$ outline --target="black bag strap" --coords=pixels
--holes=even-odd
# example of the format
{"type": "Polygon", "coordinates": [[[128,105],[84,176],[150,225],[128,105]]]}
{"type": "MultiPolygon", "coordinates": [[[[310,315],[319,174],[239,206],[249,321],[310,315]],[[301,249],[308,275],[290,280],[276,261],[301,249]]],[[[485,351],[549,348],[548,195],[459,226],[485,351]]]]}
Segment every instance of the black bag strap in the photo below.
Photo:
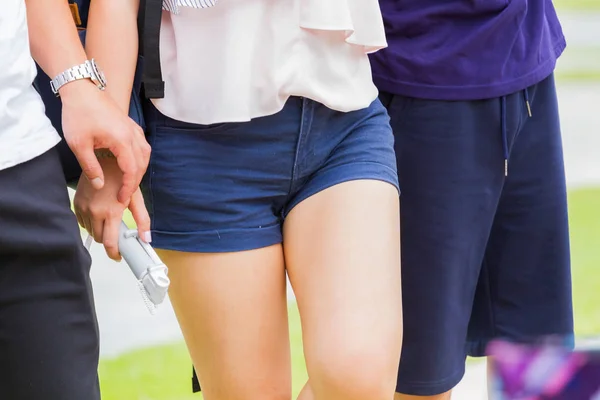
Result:
{"type": "Polygon", "coordinates": [[[192,385],[192,392],[194,393],[201,392],[201,389],[199,381],[196,373],[195,368],[193,368],[192,385]]]}
{"type": "MultiPolygon", "coordinates": [[[[138,16],[139,48],[139,52],[144,58],[142,78],[142,83],[146,98],[164,98],[164,82],[162,79],[162,74],[160,62],[160,50],[159,45],[162,8],[162,0],[140,0],[138,16]]],[[[83,28],[87,27],[87,20],[91,0],[68,0],[75,21],[78,27],[83,28]]]]}
{"type": "Polygon", "coordinates": [[[159,45],[162,8],[162,0],[141,0],[138,16],[138,29],[140,33],[140,53],[144,57],[142,80],[145,97],[150,99],[164,97],[164,82],[162,79],[162,74],[160,62],[160,50],[159,45]]]}

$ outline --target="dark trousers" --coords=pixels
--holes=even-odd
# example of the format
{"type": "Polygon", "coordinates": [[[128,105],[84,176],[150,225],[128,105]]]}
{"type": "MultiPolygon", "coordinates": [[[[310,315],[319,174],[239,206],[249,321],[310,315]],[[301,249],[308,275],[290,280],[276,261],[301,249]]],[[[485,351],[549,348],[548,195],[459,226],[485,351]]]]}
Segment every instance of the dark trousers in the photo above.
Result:
{"type": "Polygon", "coordinates": [[[570,252],[566,187],[556,89],[552,76],[521,91],[499,98],[475,101],[436,101],[381,93],[381,97],[389,112],[394,133],[401,195],[400,204],[404,333],[397,392],[425,396],[443,393],[453,388],[463,378],[466,356],[484,356],[489,342],[499,338],[519,342],[534,342],[552,337],[563,340],[567,346],[573,345],[573,314],[571,296],[570,252]]]}
{"type": "Polygon", "coordinates": [[[99,354],[99,337],[89,274],[91,258],[83,246],[76,220],[70,209],[66,185],[56,149],[51,150],[32,160],[0,172],[0,400],[100,400],[97,370],[99,354]]]}

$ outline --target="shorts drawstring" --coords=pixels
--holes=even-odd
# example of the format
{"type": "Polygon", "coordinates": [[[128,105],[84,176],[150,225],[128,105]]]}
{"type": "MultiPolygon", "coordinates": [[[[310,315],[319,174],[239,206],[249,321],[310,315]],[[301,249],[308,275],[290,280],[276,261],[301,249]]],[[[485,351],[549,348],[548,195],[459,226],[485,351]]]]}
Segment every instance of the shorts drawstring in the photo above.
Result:
{"type": "Polygon", "coordinates": [[[506,177],[508,174],[508,141],[507,137],[506,116],[506,97],[502,95],[501,102],[501,131],[503,148],[504,162],[504,173],[506,177]]]}
{"type": "MultiPolygon", "coordinates": [[[[506,118],[507,120],[506,111],[506,95],[501,98],[501,132],[503,148],[504,164],[504,173],[505,177],[508,176],[508,142],[507,133],[506,118]]],[[[523,95],[526,109],[529,117],[531,118],[532,116],[531,104],[530,103],[528,90],[527,88],[523,90],[523,95]]]]}
{"type": "Polygon", "coordinates": [[[529,117],[532,117],[532,113],[530,103],[529,101],[528,88],[524,89],[524,95],[525,103],[529,117]]]}

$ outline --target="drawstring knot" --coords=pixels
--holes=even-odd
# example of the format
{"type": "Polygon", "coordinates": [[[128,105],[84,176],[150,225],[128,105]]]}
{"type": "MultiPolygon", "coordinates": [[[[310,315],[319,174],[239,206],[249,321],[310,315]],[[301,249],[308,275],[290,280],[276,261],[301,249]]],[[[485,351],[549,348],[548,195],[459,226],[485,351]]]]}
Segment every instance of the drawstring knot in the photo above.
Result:
{"type": "MultiPolygon", "coordinates": [[[[504,165],[504,177],[508,176],[508,164],[509,152],[508,145],[507,128],[506,101],[507,103],[506,96],[502,96],[500,100],[501,100],[501,131],[503,151],[504,165]]],[[[531,104],[530,103],[528,90],[527,88],[523,90],[523,96],[525,104],[526,109],[529,117],[531,118],[532,116],[531,104]]]]}

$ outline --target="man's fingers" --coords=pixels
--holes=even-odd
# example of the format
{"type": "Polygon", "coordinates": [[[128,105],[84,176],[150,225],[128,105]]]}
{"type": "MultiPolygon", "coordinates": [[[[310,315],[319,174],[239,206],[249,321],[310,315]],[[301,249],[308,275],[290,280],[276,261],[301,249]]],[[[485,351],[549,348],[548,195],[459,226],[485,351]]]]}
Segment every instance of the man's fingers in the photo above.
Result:
{"type": "Polygon", "coordinates": [[[115,148],[109,148],[116,158],[119,167],[123,173],[122,182],[122,186],[118,195],[118,201],[126,205],[139,185],[141,178],[134,152],[132,148],[132,141],[130,140],[127,146],[123,145],[115,148]]]}
{"type": "Polygon", "coordinates": [[[136,188],[139,184],[141,179],[137,178],[136,174],[132,173],[128,173],[124,172],[123,177],[123,183],[121,188],[118,194],[118,201],[125,205],[131,197],[136,188]]]}
{"type": "Polygon", "coordinates": [[[137,162],[140,181],[143,176],[148,166],[150,158],[151,148],[145,136],[144,132],[138,124],[132,121],[132,128],[135,133],[132,138],[132,144],[135,154],[135,158],[137,162]]]}
{"type": "Polygon", "coordinates": [[[151,227],[151,223],[149,215],[144,203],[143,197],[139,188],[134,194],[129,205],[129,208],[136,223],[139,235],[145,242],[150,243],[151,241],[151,235],[150,231],[151,227]]]}
{"type": "Polygon", "coordinates": [[[103,241],[104,221],[101,219],[92,219],[89,223],[91,229],[90,233],[94,239],[97,243],[102,243],[103,241]]]}
{"type": "Polygon", "coordinates": [[[146,167],[149,161],[151,151],[151,147],[148,142],[146,138],[144,130],[138,125],[134,123],[134,129],[137,133],[136,137],[139,143],[141,144],[143,153],[143,160],[146,165],[146,167]]]}
{"type": "Polygon", "coordinates": [[[108,256],[112,259],[116,261],[121,261],[121,256],[119,252],[118,246],[119,228],[123,216],[115,215],[110,217],[105,220],[103,238],[103,243],[108,256]]]}
{"type": "Polygon", "coordinates": [[[139,136],[143,137],[145,142],[145,133],[144,131],[135,121],[131,120],[134,132],[139,136]]]}
{"type": "Polygon", "coordinates": [[[148,166],[151,152],[151,148],[145,137],[146,136],[138,136],[134,140],[136,144],[137,150],[137,155],[138,167],[142,176],[145,172],[148,166]]]}
{"type": "Polygon", "coordinates": [[[93,188],[97,190],[101,189],[104,185],[104,176],[103,171],[94,152],[93,146],[88,146],[78,149],[76,145],[73,150],[73,151],[82,169],[83,173],[90,182],[93,188]]]}

